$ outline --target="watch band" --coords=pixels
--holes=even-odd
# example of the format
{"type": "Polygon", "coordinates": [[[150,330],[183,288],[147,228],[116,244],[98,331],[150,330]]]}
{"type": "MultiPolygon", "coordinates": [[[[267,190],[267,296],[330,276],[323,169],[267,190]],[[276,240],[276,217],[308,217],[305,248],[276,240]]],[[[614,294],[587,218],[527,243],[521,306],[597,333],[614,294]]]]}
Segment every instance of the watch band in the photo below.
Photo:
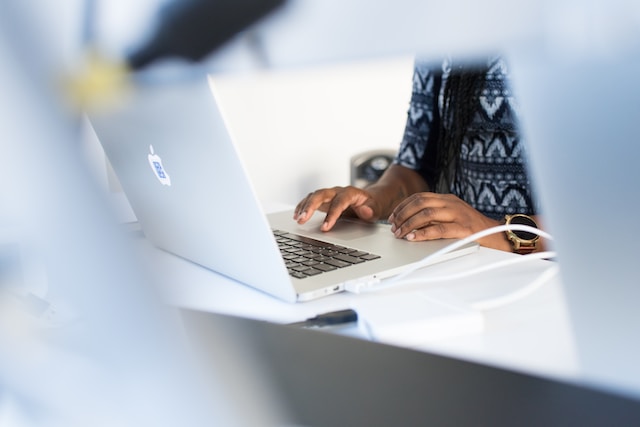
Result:
{"type": "Polygon", "coordinates": [[[520,242],[515,242],[512,240],[511,242],[513,247],[513,251],[516,253],[523,255],[529,254],[535,251],[537,247],[537,245],[533,244],[528,245],[519,243],[520,242]]]}

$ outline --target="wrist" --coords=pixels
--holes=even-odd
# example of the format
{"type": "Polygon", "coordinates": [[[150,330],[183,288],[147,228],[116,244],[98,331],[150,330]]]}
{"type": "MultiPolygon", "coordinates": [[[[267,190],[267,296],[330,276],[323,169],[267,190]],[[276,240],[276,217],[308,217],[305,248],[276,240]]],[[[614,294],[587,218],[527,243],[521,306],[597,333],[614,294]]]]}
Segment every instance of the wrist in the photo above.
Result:
{"type": "Polygon", "coordinates": [[[408,196],[396,188],[391,187],[393,186],[375,183],[365,188],[365,191],[369,194],[372,201],[378,209],[379,218],[388,218],[399,203],[408,196]]]}
{"type": "MultiPolygon", "coordinates": [[[[512,245],[503,232],[498,233],[494,233],[488,236],[478,240],[478,242],[481,246],[489,248],[508,252],[512,252],[512,245]]],[[[485,229],[487,229],[502,225],[504,224],[504,221],[495,220],[491,219],[487,219],[487,223],[485,225],[485,229]]]]}

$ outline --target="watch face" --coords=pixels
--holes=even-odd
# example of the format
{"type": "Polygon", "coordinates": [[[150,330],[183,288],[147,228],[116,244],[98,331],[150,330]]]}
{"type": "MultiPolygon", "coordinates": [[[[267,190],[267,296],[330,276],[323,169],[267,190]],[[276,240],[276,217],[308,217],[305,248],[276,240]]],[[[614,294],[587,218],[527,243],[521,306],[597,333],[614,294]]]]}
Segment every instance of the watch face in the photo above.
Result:
{"type": "MultiPolygon", "coordinates": [[[[511,217],[510,224],[516,224],[525,225],[537,228],[537,224],[530,218],[526,216],[522,215],[515,215],[511,217]]],[[[539,236],[536,234],[524,231],[512,230],[514,231],[510,231],[517,236],[520,240],[530,241],[539,236]]]]}

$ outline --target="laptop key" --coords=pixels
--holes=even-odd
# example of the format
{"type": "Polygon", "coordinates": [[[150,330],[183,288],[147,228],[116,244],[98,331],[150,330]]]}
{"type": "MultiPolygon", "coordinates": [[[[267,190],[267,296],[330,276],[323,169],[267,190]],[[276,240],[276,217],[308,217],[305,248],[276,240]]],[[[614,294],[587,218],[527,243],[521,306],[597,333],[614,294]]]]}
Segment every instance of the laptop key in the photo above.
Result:
{"type": "Polygon", "coordinates": [[[345,262],[338,259],[336,259],[332,258],[325,261],[326,264],[329,264],[334,266],[340,268],[346,267],[352,265],[351,263],[345,262]]]}
{"type": "Polygon", "coordinates": [[[314,268],[310,268],[310,269],[304,271],[303,273],[308,276],[314,276],[322,273],[323,271],[314,268]]]}
{"type": "Polygon", "coordinates": [[[336,270],[337,268],[338,267],[329,264],[323,263],[318,264],[314,265],[314,268],[320,270],[324,271],[324,272],[336,270]]]}
{"type": "Polygon", "coordinates": [[[308,276],[301,272],[300,272],[289,270],[289,274],[293,277],[295,278],[302,279],[308,277],[308,276]]]}
{"type": "Polygon", "coordinates": [[[364,259],[344,254],[337,254],[332,257],[335,259],[337,259],[348,263],[353,264],[361,263],[365,261],[364,259]]]}

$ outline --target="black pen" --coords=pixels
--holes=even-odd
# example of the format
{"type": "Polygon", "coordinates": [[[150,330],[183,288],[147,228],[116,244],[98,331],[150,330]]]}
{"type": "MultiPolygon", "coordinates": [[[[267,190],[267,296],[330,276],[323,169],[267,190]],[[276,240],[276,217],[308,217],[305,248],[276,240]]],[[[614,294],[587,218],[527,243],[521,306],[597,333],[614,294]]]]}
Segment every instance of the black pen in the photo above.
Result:
{"type": "Polygon", "coordinates": [[[321,314],[303,321],[286,324],[288,326],[301,327],[305,328],[316,327],[334,326],[357,322],[358,317],[356,311],[351,309],[345,309],[321,314]]]}

